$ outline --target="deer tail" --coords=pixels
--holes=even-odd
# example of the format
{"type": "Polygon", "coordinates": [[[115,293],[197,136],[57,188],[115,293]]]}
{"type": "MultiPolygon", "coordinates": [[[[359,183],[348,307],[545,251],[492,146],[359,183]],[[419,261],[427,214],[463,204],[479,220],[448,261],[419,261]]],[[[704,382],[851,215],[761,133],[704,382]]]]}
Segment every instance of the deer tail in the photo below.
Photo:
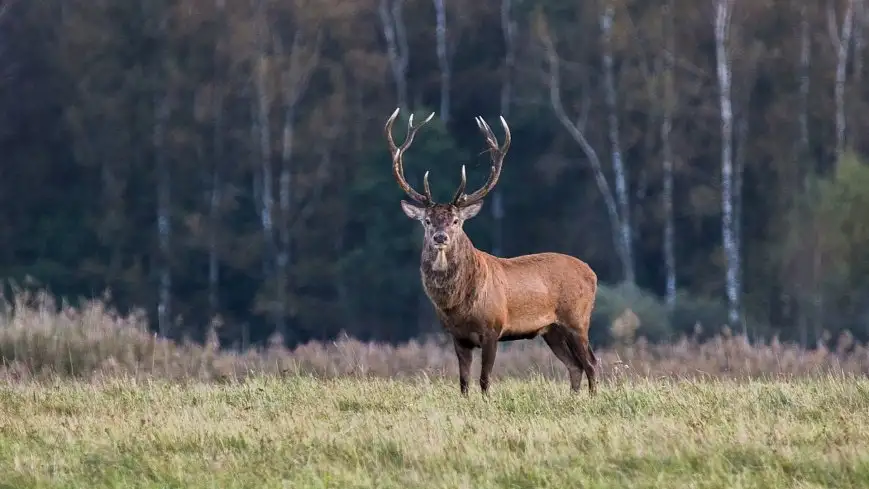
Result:
{"type": "Polygon", "coordinates": [[[589,357],[593,365],[596,367],[599,365],[599,361],[594,352],[589,342],[587,345],[587,349],[589,357]]]}

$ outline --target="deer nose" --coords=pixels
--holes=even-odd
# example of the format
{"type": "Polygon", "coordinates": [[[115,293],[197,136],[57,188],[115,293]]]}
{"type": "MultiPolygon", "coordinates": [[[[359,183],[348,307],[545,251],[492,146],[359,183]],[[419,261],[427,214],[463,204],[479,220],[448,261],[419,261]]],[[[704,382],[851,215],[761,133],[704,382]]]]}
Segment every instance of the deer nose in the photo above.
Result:
{"type": "Polygon", "coordinates": [[[432,237],[433,241],[438,244],[443,244],[447,242],[448,237],[446,233],[442,232],[436,232],[432,237]]]}

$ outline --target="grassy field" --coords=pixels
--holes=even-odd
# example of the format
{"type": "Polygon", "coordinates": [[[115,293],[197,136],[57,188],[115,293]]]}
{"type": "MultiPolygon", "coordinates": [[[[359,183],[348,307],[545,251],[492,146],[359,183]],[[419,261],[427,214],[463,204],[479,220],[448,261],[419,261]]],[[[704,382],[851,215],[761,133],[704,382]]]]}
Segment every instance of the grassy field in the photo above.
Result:
{"type": "Polygon", "coordinates": [[[570,395],[564,382],[506,379],[495,382],[490,400],[484,400],[477,389],[468,399],[459,398],[455,382],[442,380],[318,379],[292,376],[251,378],[242,383],[192,383],[109,380],[98,382],[12,383],[0,386],[0,487],[222,487],[535,488],[539,487],[628,488],[869,487],[869,380],[839,377],[785,381],[643,381],[603,382],[598,396],[570,395]]]}

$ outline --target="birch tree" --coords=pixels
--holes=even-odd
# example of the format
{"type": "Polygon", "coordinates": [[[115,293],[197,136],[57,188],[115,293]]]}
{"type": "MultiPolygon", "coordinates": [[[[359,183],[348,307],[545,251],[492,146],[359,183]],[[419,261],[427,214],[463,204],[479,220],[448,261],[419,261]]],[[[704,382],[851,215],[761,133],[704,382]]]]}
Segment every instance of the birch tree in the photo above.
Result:
{"type": "Polygon", "coordinates": [[[633,244],[627,176],[623,160],[620,137],[617,96],[615,84],[612,33],[615,10],[611,0],[606,0],[599,18],[602,40],[605,102],[607,110],[608,136],[610,147],[611,162],[614,174],[615,194],[618,205],[620,239],[623,247],[624,261],[632,265],[624,268],[625,281],[632,284],[636,282],[633,264],[632,248],[633,244]]]}
{"type": "Polygon", "coordinates": [[[409,61],[409,47],[402,12],[403,5],[405,0],[379,0],[378,12],[386,43],[387,51],[396,91],[398,106],[405,110],[408,106],[407,72],[409,61]]]}
{"type": "Polygon", "coordinates": [[[440,117],[446,125],[449,121],[450,115],[451,66],[448,50],[447,25],[446,7],[444,0],[433,0],[436,14],[436,47],[438,62],[440,73],[440,117]]]}
{"type": "MultiPolygon", "coordinates": [[[[603,169],[601,161],[596,151],[586,138],[583,130],[582,113],[574,120],[568,114],[563,103],[560,76],[560,61],[555,44],[545,19],[542,15],[537,18],[536,24],[538,37],[543,46],[546,60],[550,104],[557,119],[571,137],[580,147],[591,165],[597,186],[604,201],[611,227],[612,238],[621,267],[623,280],[629,283],[635,276],[630,250],[631,244],[625,240],[631,234],[626,235],[623,231],[627,218],[620,213],[615,194],[603,169]]],[[[625,177],[616,173],[616,179],[625,177]]]]}
{"type": "Polygon", "coordinates": [[[835,147],[835,157],[837,162],[840,160],[845,150],[846,138],[846,122],[845,91],[847,79],[847,70],[848,54],[852,39],[854,23],[854,13],[856,0],[845,0],[845,11],[842,18],[840,27],[837,20],[836,8],[832,0],[827,3],[827,15],[829,32],[833,46],[836,51],[836,65],[834,90],[836,142],[835,147]]]}
{"type": "MultiPolygon", "coordinates": [[[[289,292],[289,282],[292,244],[291,239],[291,229],[293,210],[291,208],[294,201],[293,189],[295,130],[299,102],[307,90],[310,80],[319,60],[319,49],[321,37],[319,28],[313,40],[306,40],[301,29],[296,29],[288,57],[287,65],[282,77],[284,122],[282,136],[281,166],[279,180],[279,206],[280,212],[279,239],[279,248],[277,254],[277,293],[276,330],[286,339],[289,292]]],[[[279,55],[283,54],[282,42],[277,41],[279,55]]]]}
{"type": "Polygon", "coordinates": [[[716,70],[719,92],[720,126],[721,141],[722,215],[722,237],[725,262],[725,285],[728,304],[728,320],[734,328],[740,320],[740,288],[738,267],[739,263],[739,253],[735,228],[737,224],[734,219],[734,182],[733,159],[733,113],[731,93],[732,77],[732,66],[729,54],[729,33],[734,0],[716,0],[714,27],[716,51],[716,70]]]}
{"type": "Polygon", "coordinates": [[[673,198],[674,176],[674,165],[671,135],[673,114],[676,102],[674,74],[675,40],[675,31],[673,5],[673,0],[668,0],[663,9],[663,35],[665,42],[663,88],[663,114],[660,128],[662,148],[663,183],[664,231],[664,257],[666,273],[665,297],[668,308],[672,311],[675,305],[677,286],[675,249],[675,231],[673,198]]]}

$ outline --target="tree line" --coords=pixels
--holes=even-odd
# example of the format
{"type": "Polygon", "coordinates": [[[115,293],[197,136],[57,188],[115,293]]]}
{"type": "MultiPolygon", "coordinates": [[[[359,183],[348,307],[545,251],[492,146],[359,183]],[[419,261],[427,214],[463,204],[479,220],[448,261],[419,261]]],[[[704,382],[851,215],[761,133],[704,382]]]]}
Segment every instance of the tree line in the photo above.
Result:
{"type": "Polygon", "coordinates": [[[161,0],[141,4],[98,0],[1,1],[0,6],[0,275],[22,286],[44,287],[71,300],[102,295],[117,309],[143,308],[160,335],[200,339],[214,326],[225,345],[260,342],[277,333],[289,344],[335,337],[341,330],[359,338],[398,341],[440,330],[419,283],[420,230],[398,208],[402,193],[392,177],[383,124],[397,106],[420,117],[436,112],[405,158],[408,180],[417,187],[428,170],[436,199],[455,189],[461,165],[468,165],[469,188],[485,180],[489,163],[474,118],[506,118],[514,139],[499,183],[467,230],[477,247],[504,256],[552,250],[587,260],[602,281],[591,336],[605,342],[607,325],[630,318],[649,339],[665,340],[701,327],[710,334],[723,326],[759,337],[775,335],[809,345],[846,330],[869,340],[869,290],[864,213],[869,207],[869,173],[863,161],[869,97],[863,83],[868,18],[866,0],[781,1],[489,0],[468,3],[451,0],[161,0]]]}

